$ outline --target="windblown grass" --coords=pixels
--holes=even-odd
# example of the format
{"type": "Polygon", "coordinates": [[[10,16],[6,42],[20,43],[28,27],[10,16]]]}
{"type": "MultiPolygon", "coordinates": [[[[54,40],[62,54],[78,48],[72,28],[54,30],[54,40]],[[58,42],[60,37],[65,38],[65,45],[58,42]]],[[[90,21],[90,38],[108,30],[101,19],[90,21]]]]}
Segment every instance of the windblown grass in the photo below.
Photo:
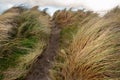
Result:
{"type": "Polygon", "coordinates": [[[0,43],[2,43],[2,42],[7,40],[10,36],[9,34],[13,34],[15,32],[12,30],[15,26],[16,28],[17,23],[16,25],[16,21],[15,18],[20,14],[16,13],[6,13],[2,15],[0,15],[0,43]]]}
{"type": "Polygon", "coordinates": [[[74,37],[72,42],[67,50],[61,50],[60,54],[59,55],[56,59],[56,61],[55,65],[51,71],[51,76],[52,80],[120,80],[120,39],[120,14],[120,9],[118,8],[113,10],[107,14],[102,18],[96,17],[93,15],[91,15],[87,16],[81,23],[80,21],[79,30],[77,33],[74,37]]]}
{"type": "Polygon", "coordinates": [[[39,18],[40,14],[39,13],[35,13],[32,11],[25,11],[17,17],[13,19],[16,21],[16,27],[15,27],[11,29],[15,32],[13,34],[9,34],[9,36],[6,41],[2,42],[2,44],[0,46],[0,71],[1,75],[0,76],[0,80],[2,80],[3,77],[3,75],[5,80],[12,80],[17,78],[25,74],[25,73],[29,68],[30,64],[32,64],[32,62],[36,56],[38,56],[43,49],[46,44],[47,44],[50,32],[45,32],[44,28],[45,29],[46,29],[44,25],[43,26],[39,18]]]}
{"type": "Polygon", "coordinates": [[[76,24],[80,21],[85,17],[86,17],[87,13],[86,15],[85,12],[81,11],[76,11],[74,12],[70,10],[72,9],[68,10],[64,9],[64,10],[59,11],[61,10],[56,11],[53,17],[53,22],[54,20],[55,24],[59,25],[61,27],[67,26],[71,25],[76,24]]]}
{"type": "Polygon", "coordinates": [[[68,47],[71,42],[73,38],[73,34],[74,36],[77,32],[79,27],[80,22],[86,17],[87,17],[88,13],[86,12],[85,14],[85,12],[81,10],[75,11],[71,11],[71,9],[68,10],[64,9],[65,10],[60,10],[56,11],[52,19],[54,21],[55,25],[59,26],[60,28],[61,26],[60,40],[60,45],[61,49],[66,49],[64,48],[68,47]]]}

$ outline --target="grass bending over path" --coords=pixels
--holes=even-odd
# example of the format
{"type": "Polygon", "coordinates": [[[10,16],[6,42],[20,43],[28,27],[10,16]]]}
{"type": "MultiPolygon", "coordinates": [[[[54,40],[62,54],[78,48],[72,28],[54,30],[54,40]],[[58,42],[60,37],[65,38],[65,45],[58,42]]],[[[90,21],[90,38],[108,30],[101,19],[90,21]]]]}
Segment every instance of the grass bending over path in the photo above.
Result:
{"type": "MultiPolygon", "coordinates": [[[[9,40],[5,41],[7,42],[2,43],[2,45],[0,47],[0,56],[1,54],[0,63],[0,80],[2,80],[2,79],[4,75],[4,74],[1,74],[4,73],[8,68],[13,67],[15,68],[16,66],[19,67],[16,65],[20,65],[17,63],[21,63],[18,61],[20,61],[20,57],[24,56],[33,52],[35,52],[35,51],[37,47],[40,47],[39,51],[42,50],[46,43],[48,42],[49,34],[43,31],[44,29],[43,24],[42,26],[39,20],[39,15],[37,15],[29,11],[25,11],[27,12],[23,12],[19,17],[16,17],[17,25],[18,26],[14,28],[14,34],[11,34],[9,40]]],[[[34,60],[35,55],[37,55],[39,54],[34,53],[34,55],[32,55],[32,56],[34,60]]],[[[26,60],[28,59],[32,60],[32,59],[25,57],[27,58],[26,60]]],[[[23,64],[21,65],[25,66],[25,64],[23,64]]],[[[27,69],[27,65],[30,66],[26,63],[27,64],[26,67],[27,69]]],[[[22,73],[21,71],[20,75],[22,73]]],[[[40,55],[40,52],[39,53],[40,55]]],[[[6,75],[6,72],[5,74],[6,75]]]]}
{"type": "Polygon", "coordinates": [[[52,70],[51,71],[51,76],[52,80],[120,80],[120,39],[120,14],[120,9],[116,8],[101,18],[97,17],[91,17],[92,15],[89,16],[82,20],[84,21],[80,22],[81,24],[77,33],[74,37],[68,48],[65,49],[67,50],[62,50],[59,54],[59,55],[56,59],[56,61],[52,70]]]}

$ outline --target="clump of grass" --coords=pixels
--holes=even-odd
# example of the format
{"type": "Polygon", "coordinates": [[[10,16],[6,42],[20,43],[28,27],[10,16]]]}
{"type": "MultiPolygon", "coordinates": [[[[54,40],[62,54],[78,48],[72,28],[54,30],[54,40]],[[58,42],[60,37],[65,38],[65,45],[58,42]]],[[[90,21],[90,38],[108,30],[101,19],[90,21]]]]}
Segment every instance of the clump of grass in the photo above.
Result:
{"type": "Polygon", "coordinates": [[[84,11],[80,10],[82,11],[76,11],[74,12],[70,10],[72,9],[68,10],[64,9],[64,10],[59,11],[61,10],[56,11],[54,15],[53,14],[53,19],[56,25],[60,25],[58,26],[62,27],[74,24],[78,23],[78,20],[80,20],[85,17],[86,17],[86,13],[85,15],[84,11]]]}
{"type": "Polygon", "coordinates": [[[0,32],[1,30],[0,37],[0,74],[3,74],[5,80],[12,80],[17,78],[21,76],[21,75],[25,75],[25,74],[29,68],[30,64],[32,64],[32,63],[37,56],[42,52],[42,50],[46,44],[47,44],[50,32],[49,17],[47,14],[45,16],[43,12],[39,12],[36,8],[36,10],[27,10],[20,7],[14,7],[4,13],[0,16],[0,32]]]}
{"type": "Polygon", "coordinates": [[[120,23],[120,17],[119,13],[120,9],[116,10],[118,11],[115,10],[115,12],[111,12],[111,16],[110,16],[106,18],[106,16],[102,18],[96,17],[94,17],[92,18],[91,15],[87,17],[81,22],[81,26],[79,30],[75,36],[74,37],[72,42],[67,50],[61,50],[61,51],[58,57],[57,57],[55,65],[51,71],[51,76],[52,80],[119,80],[120,78],[120,38],[120,26],[119,21],[120,23]],[[90,18],[91,16],[91,19],[88,18],[90,18]]]}
{"type": "Polygon", "coordinates": [[[0,49],[0,56],[1,54],[0,61],[0,71],[1,73],[11,67],[13,67],[17,66],[19,62],[19,58],[22,56],[24,56],[35,50],[36,46],[38,43],[39,42],[43,42],[41,43],[46,44],[48,40],[49,33],[44,32],[44,28],[41,24],[39,20],[39,14],[35,15],[35,14],[29,11],[26,11],[22,13],[16,18],[15,18],[17,26],[18,27],[12,28],[14,29],[14,33],[12,34],[8,34],[10,35],[9,39],[5,41],[5,42],[1,44],[0,49]]]}

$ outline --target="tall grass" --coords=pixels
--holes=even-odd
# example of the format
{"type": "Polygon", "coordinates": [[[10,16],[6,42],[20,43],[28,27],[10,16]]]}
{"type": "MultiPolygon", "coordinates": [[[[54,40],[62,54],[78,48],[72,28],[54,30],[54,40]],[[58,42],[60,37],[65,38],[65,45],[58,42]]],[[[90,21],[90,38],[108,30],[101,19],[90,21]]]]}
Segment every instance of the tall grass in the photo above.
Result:
{"type": "Polygon", "coordinates": [[[55,65],[51,71],[51,76],[52,80],[120,80],[120,39],[120,14],[120,9],[117,8],[107,14],[102,18],[96,17],[92,15],[90,15],[84,19],[82,20],[84,21],[80,22],[80,26],[79,30],[75,36],[74,37],[72,42],[67,50],[61,50],[60,54],[59,55],[56,59],[55,65]],[[106,16],[109,14],[111,16],[106,16]]]}
{"type": "MultiPolygon", "coordinates": [[[[0,45],[0,73],[6,73],[4,74],[0,74],[2,75],[1,77],[2,79],[4,75],[6,75],[5,78],[8,79],[7,77],[7,75],[11,73],[6,74],[8,73],[6,71],[10,68],[14,70],[16,69],[16,66],[21,70],[21,67],[26,71],[23,67],[27,67],[25,68],[28,69],[30,68],[26,68],[33,62],[29,63],[33,59],[39,54],[41,53],[39,52],[40,53],[35,53],[36,49],[36,48],[40,50],[37,51],[41,51],[46,44],[47,44],[49,36],[49,33],[44,30],[45,29],[41,22],[40,22],[39,18],[40,14],[37,13],[37,14],[31,11],[25,11],[19,15],[19,16],[13,19],[16,21],[17,26],[12,29],[14,30],[11,30],[15,33],[9,34],[10,37],[4,42],[0,45]],[[20,58],[24,56],[24,57],[30,55],[34,56],[32,57],[29,56],[29,58],[26,57],[26,60],[28,61],[19,62],[23,60],[20,60],[20,58]],[[34,54],[31,53],[34,52],[34,54]],[[20,67],[18,66],[19,64],[20,66],[20,67]]],[[[20,75],[18,74],[19,76],[16,76],[16,78],[20,76],[23,72],[21,72],[20,75]]],[[[17,74],[18,73],[12,74],[11,72],[12,76],[17,74]]],[[[12,77],[8,78],[11,79],[12,79],[12,77]]],[[[19,71],[19,69],[17,70],[19,71]]],[[[15,78],[14,76],[13,78],[15,78]]]]}
{"type": "Polygon", "coordinates": [[[73,11],[72,12],[70,8],[69,10],[64,9],[65,10],[60,10],[56,11],[52,18],[53,22],[54,20],[55,25],[59,26],[60,28],[61,26],[60,39],[60,45],[61,49],[66,49],[64,48],[68,47],[71,42],[73,38],[73,34],[74,36],[78,30],[80,22],[86,17],[87,17],[88,13],[87,15],[83,10],[73,11]]]}
{"type": "Polygon", "coordinates": [[[83,11],[76,11],[74,12],[70,10],[72,9],[68,10],[64,9],[65,10],[60,10],[56,11],[53,17],[53,19],[56,25],[59,25],[61,27],[72,25],[78,23],[78,20],[79,22],[82,18],[86,17],[86,13],[85,15],[83,11]]]}
{"type": "Polygon", "coordinates": [[[13,34],[14,32],[13,28],[16,27],[16,22],[15,18],[20,14],[17,13],[7,13],[0,15],[0,44],[8,39],[10,36],[9,34],[13,34]]]}

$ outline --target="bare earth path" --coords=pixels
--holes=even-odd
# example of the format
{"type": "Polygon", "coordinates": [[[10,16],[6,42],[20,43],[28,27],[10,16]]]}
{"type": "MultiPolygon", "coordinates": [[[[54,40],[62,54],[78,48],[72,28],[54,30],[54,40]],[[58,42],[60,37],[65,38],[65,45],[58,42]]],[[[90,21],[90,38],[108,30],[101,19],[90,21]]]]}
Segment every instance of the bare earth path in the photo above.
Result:
{"type": "Polygon", "coordinates": [[[48,79],[49,71],[49,70],[52,66],[52,62],[53,62],[55,57],[57,54],[59,47],[60,30],[61,31],[60,27],[56,26],[53,26],[52,29],[50,39],[47,47],[37,59],[35,63],[33,65],[31,69],[27,75],[25,79],[26,80],[50,80],[48,79]]]}

